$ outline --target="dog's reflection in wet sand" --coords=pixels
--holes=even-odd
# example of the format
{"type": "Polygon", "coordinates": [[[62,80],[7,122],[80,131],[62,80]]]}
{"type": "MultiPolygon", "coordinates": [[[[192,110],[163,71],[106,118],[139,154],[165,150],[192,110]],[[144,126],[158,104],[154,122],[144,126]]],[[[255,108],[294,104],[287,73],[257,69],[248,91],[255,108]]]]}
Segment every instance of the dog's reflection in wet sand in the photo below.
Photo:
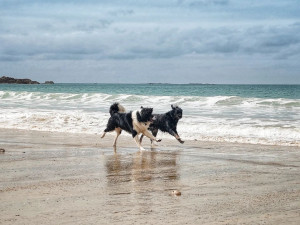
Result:
{"type": "Polygon", "coordinates": [[[146,151],[125,155],[117,154],[111,155],[107,157],[106,166],[107,173],[108,185],[111,185],[115,190],[116,186],[124,187],[128,182],[137,184],[137,186],[143,186],[145,182],[148,187],[162,185],[167,181],[171,181],[173,182],[179,179],[178,167],[177,162],[177,152],[166,152],[146,151]]]}

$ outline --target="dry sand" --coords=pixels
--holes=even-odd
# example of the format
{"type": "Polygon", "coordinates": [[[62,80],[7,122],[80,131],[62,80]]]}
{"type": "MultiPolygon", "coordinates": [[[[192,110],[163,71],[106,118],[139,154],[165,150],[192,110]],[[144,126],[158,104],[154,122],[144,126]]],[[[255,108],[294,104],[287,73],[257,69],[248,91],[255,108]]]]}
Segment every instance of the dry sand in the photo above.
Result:
{"type": "MultiPolygon", "coordinates": [[[[191,141],[181,145],[175,139],[163,140],[155,150],[139,152],[130,135],[121,135],[116,154],[111,146],[114,136],[108,136],[101,140],[99,135],[87,135],[22,131],[16,130],[0,130],[0,148],[5,148],[5,152],[0,154],[0,209],[1,213],[0,224],[252,224],[300,224],[300,147],[287,147],[203,142],[191,141]],[[172,194],[174,190],[180,191],[181,195],[172,194]]],[[[148,139],[143,145],[148,149],[150,145],[148,139]]]]}

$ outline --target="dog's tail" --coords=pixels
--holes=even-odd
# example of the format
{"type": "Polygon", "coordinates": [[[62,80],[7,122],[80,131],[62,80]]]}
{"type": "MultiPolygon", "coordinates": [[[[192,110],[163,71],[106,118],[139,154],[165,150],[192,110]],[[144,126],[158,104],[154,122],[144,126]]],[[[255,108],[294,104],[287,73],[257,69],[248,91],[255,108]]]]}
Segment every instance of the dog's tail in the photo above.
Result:
{"type": "Polygon", "coordinates": [[[112,104],[110,107],[110,108],[109,112],[112,117],[115,113],[122,113],[126,112],[125,108],[123,106],[116,102],[117,103],[112,104]]]}

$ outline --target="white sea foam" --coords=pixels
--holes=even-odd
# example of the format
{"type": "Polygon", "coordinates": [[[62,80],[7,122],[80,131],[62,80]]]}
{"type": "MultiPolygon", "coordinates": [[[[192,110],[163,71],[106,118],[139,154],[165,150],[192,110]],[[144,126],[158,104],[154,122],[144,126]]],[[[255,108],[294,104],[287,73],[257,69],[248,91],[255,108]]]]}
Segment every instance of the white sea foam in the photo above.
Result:
{"type": "MultiPolygon", "coordinates": [[[[0,128],[11,128],[33,130],[80,133],[101,133],[104,129],[109,116],[108,110],[110,105],[114,102],[120,102],[128,111],[137,109],[141,106],[154,107],[154,113],[164,113],[171,109],[170,104],[177,104],[183,108],[183,118],[178,125],[178,131],[182,138],[188,140],[223,141],[232,142],[295,146],[300,146],[300,99],[276,99],[244,98],[233,96],[219,96],[209,97],[187,96],[144,96],[140,95],[118,94],[114,95],[98,93],[53,93],[0,91],[0,128]]],[[[162,138],[172,138],[170,135],[159,133],[162,138]]]]}

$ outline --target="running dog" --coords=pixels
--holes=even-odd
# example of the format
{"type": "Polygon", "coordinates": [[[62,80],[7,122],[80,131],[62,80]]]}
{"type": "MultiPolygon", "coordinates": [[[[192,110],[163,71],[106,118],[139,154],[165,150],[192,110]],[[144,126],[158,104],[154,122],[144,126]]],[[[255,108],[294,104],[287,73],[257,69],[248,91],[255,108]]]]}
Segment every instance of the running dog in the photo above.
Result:
{"type": "Polygon", "coordinates": [[[123,129],[124,130],[131,134],[140,150],[145,150],[141,145],[140,140],[138,135],[141,133],[149,138],[153,141],[160,142],[162,139],[157,139],[147,130],[152,122],[156,120],[152,113],[154,108],[147,108],[141,107],[141,109],[133,111],[126,113],[124,107],[118,103],[115,103],[111,105],[109,112],[111,116],[109,119],[105,130],[101,137],[102,139],[107,132],[115,131],[117,133],[112,146],[116,147],[117,140],[123,129]]]}
{"type": "MultiPolygon", "coordinates": [[[[172,110],[166,113],[162,114],[153,114],[156,118],[156,120],[152,123],[150,125],[148,129],[152,132],[152,133],[155,138],[159,130],[163,132],[167,132],[173,136],[182,144],[184,143],[179,136],[177,132],[177,125],[178,121],[182,118],[182,114],[183,110],[179,107],[177,106],[171,105],[172,110]]],[[[140,142],[142,142],[143,137],[143,133],[140,139],[140,142]]],[[[152,139],[151,142],[152,144],[152,139]]]]}

